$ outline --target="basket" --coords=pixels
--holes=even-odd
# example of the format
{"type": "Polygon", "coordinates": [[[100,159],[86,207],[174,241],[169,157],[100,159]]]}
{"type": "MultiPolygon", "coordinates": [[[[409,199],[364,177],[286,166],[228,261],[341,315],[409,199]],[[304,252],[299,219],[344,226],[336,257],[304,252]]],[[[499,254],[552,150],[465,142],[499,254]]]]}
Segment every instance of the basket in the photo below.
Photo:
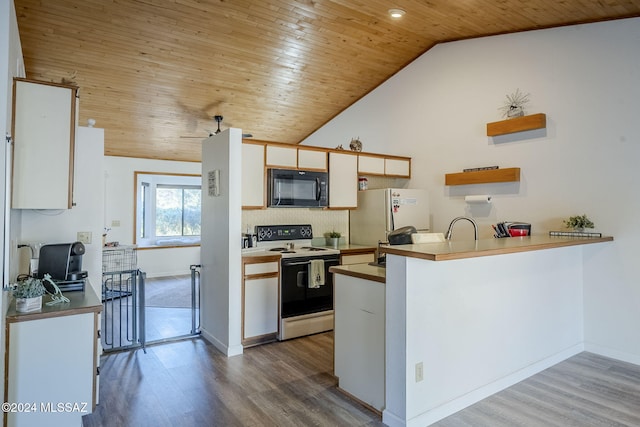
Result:
{"type": "Polygon", "coordinates": [[[102,272],[105,273],[121,272],[137,270],[137,247],[124,247],[104,248],[102,255],[102,272]]]}

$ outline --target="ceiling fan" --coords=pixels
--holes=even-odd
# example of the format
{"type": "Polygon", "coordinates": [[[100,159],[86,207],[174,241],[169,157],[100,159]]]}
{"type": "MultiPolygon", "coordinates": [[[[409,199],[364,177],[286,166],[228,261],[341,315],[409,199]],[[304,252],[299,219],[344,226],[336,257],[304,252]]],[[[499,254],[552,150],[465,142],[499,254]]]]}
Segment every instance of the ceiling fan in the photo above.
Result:
{"type": "MultiPolygon", "coordinates": [[[[210,137],[218,134],[221,132],[220,125],[224,117],[220,115],[216,115],[212,118],[217,122],[217,128],[214,132],[208,131],[209,132],[208,136],[210,137]]],[[[249,133],[243,133],[241,138],[249,138],[253,137],[253,135],[249,133]]],[[[200,138],[202,137],[190,136],[183,136],[180,138],[200,138]]]]}

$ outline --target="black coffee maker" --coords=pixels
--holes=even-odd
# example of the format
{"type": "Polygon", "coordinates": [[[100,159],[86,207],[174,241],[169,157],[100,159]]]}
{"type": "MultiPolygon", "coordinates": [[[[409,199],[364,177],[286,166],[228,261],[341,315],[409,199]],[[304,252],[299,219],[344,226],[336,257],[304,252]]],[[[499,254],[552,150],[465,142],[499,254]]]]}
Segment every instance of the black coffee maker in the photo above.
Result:
{"type": "Polygon", "coordinates": [[[80,242],[73,243],[53,244],[43,245],[40,249],[37,274],[37,278],[43,278],[48,273],[61,290],[84,290],[84,284],[88,275],[87,271],[82,270],[82,257],[85,252],[85,246],[80,242]]]}

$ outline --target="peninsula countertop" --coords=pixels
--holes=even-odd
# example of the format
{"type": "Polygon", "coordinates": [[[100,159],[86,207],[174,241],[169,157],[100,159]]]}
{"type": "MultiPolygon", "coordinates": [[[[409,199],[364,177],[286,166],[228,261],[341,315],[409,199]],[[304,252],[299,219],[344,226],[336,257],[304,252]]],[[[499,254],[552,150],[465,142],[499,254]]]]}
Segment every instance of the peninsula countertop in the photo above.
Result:
{"type": "Polygon", "coordinates": [[[384,245],[380,247],[380,253],[390,254],[436,261],[441,261],[498,255],[580,245],[613,241],[613,237],[609,236],[601,237],[574,237],[538,235],[523,237],[497,238],[477,240],[445,241],[446,242],[399,245],[384,245]]]}
{"type": "Polygon", "coordinates": [[[348,276],[360,278],[381,283],[386,283],[386,270],[385,268],[365,263],[361,264],[356,264],[333,266],[329,267],[329,271],[336,274],[342,274],[348,276]]]}

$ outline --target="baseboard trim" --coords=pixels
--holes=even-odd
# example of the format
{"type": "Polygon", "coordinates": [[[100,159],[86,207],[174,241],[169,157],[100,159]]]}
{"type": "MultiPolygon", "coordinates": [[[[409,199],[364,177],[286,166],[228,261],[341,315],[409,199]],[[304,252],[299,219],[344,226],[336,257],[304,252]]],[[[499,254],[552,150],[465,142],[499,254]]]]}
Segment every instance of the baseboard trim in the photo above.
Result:
{"type": "Polygon", "coordinates": [[[243,345],[228,346],[219,340],[214,336],[204,329],[201,329],[201,336],[213,345],[215,348],[228,357],[239,355],[243,353],[243,345]]]}
{"type": "Polygon", "coordinates": [[[610,348],[611,347],[597,345],[592,343],[585,343],[585,351],[624,362],[634,364],[640,366],[640,355],[625,352],[610,348]]]}

